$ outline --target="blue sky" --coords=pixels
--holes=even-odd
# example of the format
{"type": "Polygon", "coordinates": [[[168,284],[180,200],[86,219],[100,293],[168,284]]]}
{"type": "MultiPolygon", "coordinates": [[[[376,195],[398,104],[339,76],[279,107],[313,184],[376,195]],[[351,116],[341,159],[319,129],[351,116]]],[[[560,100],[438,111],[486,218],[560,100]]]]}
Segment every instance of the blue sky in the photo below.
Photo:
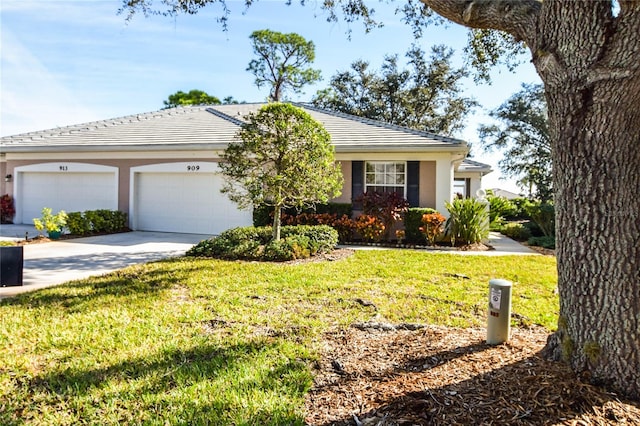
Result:
{"type": "MultiPolygon", "coordinates": [[[[118,0],[36,0],[3,0],[0,4],[1,22],[1,111],[0,132],[3,136],[161,109],[168,95],[179,90],[201,89],[220,98],[231,96],[240,101],[259,102],[266,98],[268,89],[256,89],[251,74],[245,70],[252,57],[249,35],[258,28],[297,33],[316,44],[315,67],[322,70],[324,80],[293,99],[306,102],[338,71],[346,70],[355,59],[365,59],[378,69],[385,54],[404,54],[414,40],[410,29],[394,12],[394,5],[371,1],[384,27],[365,34],[362,24],[326,23],[326,15],[313,0],[303,7],[298,4],[286,6],[284,1],[260,0],[245,13],[243,1],[228,0],[231,10],[228,32],[224,32],[216,20],[221,10],[214,5],[204,9],[197,15],[170,17],[136,15],[130,22],[116,12],[122,3],[118,0]],[[345,34],[350,27],[352,31],[350,41],[345,34]]],[[[532,65],[526,62],[513,73],[503,70],[495,70],[493,85],[477,85],[470,79],[465,82],[465,90],[482,105],[470,118],[467,128],[458,136],[477,145],[477,124],[488,122],[487,111],[500,105],[525,82],[540,82],[532,65]]],[[[467,38],[466,29],[453,25],[429,29],[417,43],[427,52],[433,44],[447,44],[459,54],[458,65],[462,64],[461,54],[467,38]]],[[[485,178],[485,187],[516,188],[512,182],[498,180],[497,162],[501,156],[486,154],[476,147],[474,153],[477,160],[492,164],[496,171],[485,178]]]]}

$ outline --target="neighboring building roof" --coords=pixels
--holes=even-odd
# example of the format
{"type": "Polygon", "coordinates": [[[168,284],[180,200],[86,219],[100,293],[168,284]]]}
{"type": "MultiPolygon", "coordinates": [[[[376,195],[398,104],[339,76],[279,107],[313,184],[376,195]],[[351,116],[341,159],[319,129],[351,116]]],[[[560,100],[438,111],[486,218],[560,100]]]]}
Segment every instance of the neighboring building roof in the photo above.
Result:
{"type": "Polygon", "coordinates": [[[483,176],[493,171],[490,165],[478,162],[479,161],[472,160],[466,157],[459,165],[456,171],[461,173],[468,172],[472,172],[481,173],[483,176]]]}
{"type": "MultiPolygon", "coordinates": [[[[153,149],[158,150],[193,149],[223,149],[235,136],[244,116],[251,112],[256,112],[264,103],[181,107],[40,131],[11,136],[1,137],[0,152],[96,151],[153,149]]],[[[398,152],[402,151],[465,152],[469,149],[465,141],[340,113],[323,110],[306,104],[295,104],[307,111],[311,116],[323,124],[332,137],[336,152],[398,152]]]]}
{"type": "Polygon", "coordinates": [[[493,195],[499,197],[503,197],[509,199],[521,198],[522,196],[521,194],[517,194],[510,191],[498,188],[493,188],[489,190],[492,191],[493,195]]]}

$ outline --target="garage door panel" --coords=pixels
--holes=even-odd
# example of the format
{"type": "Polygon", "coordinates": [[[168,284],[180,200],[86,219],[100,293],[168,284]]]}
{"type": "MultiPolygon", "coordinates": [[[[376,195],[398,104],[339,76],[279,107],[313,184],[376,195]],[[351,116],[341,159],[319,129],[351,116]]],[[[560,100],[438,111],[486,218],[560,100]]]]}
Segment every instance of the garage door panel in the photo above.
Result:
{"type": "Polygon", "coordinates": [[[116,178],[114,173],[90,173],[23,172],[21,176],[21,198],[22,202],[21,217],[22,223],[31,223],[33,218],[40,217],[42,208],[49,207],[55,212],[62,210],[69,212],[103,209],[117,210],[116,187],[116,178]]]}
{"type": "Polygon", "coordinates": [[[203,234],[218,234],[224,230],[232,227],[252,225],[252,214],[248,211],[241,211],[225,196],[220,193],[223,178],[213,173],[188,173],[142,172],[136,174],[134,188],[134,207],[136,218],[136,229],[150,231],[194,233],[203,234]]]}

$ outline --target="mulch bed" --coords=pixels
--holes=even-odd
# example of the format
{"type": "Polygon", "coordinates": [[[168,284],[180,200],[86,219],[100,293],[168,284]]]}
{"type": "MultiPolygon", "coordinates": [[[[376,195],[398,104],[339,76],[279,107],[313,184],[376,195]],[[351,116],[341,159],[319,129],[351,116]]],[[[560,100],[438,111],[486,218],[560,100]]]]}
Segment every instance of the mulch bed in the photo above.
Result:
{"type": "Polygon", "coordinates": [[[60,235],[59,239],[51,239],[43,235],[38,235],[38,236],[15,241],[15,245],[22,246],[29,244],[37,244],[58,241],[68,240],[82,238],[97,236],[102,235],[110,235],[115,233],[119,233],[130,232],[130,230],[125,230],[118,232],[106,232],[94,233],[86,235],[64,234],[60,235]]]}
{"type": "Polygon", "coordinates": [[[549,332],[542,328],[514,329],[510,340],[503,345],[491,346],[485,344],[486,331],[482,329],[464,329],[406,324],[400,326],[373,322],[331,331],[324,336],[322,356],[315,368],[315,380],[306,402],[306,422],[310,425],[505,425],[597,425],[640,424],[640,404],[621,400],[613,393],[580,381],[564,364],[544,360],[538,354],[545,344],[549,332]]]}

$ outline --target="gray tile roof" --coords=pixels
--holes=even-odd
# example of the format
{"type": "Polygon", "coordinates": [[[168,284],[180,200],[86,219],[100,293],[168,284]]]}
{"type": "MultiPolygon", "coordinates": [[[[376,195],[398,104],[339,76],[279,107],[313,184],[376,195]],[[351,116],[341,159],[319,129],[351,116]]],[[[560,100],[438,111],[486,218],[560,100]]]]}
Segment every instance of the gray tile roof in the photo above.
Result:
{"type": "MultiPolygon", "coordinates": [[[[304,109],[316,120],[320,122],[332,136],[332,141],[337,152],[359,152],[426,151],[467,151],[467,145],[465,141],[446,137],[427,132],[415,130],[382,122],[337,112],[320,109],[307,104],[299,103],[295,105],[304,109]]],[[[240,119],[249,113],[256,112],[263,104],[233,104],[229,105],[216,105],[212,108],[229,116],[240,119]]]]}
{"type": "Polygon", "coordinates": [[[456,171],[461,173],[468,172],[480,172],[484,175],[489,173],[493,171],[490,165],[486,164],[467,158],[465,158],[459,165],[456,171]]]}
{"type": "MultiPolygon", "coordinates": [[[[264,103],[182,107],[75,125],[11,136],[1,137],[0,152],[23,152],[137,150],[224,149],[229,141],[233,140],[244,116],[259,109],[264,103]]],[[[450,138],[367,119],[319,109],[306,104],[297,104],[325,126],[331,135],[337,152],[441,152],[445,151],[466,152],[467,144],[462,140],[450,138]]]]}

